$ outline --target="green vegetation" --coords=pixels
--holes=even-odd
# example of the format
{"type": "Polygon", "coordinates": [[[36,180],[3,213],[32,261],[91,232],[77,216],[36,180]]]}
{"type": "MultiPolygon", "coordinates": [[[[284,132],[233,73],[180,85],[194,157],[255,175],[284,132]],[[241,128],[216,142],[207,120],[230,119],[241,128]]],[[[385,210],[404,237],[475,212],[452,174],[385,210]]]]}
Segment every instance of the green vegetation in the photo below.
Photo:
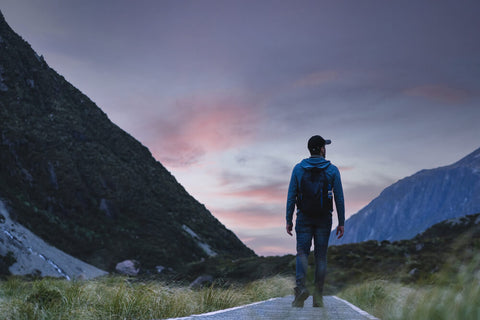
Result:
{"type": "MultiPolygon", "coordinates": [[[[411,240],[401,242],[398,246],[415,246],[416,255],[407,250],[394,249],[403,253],[407,260],[402,261],[398,266],[373,275],[368,266],[360,278],[365,280],[344,287],[338,295],[376,316],[384,320],[415,319],[421,320],[428,319],[443,320],[458,319],[480,319],[480,226],[477,222],[480,218],[477,214],[438,224],[411,240]]],[[[384,256],[380,265],[390,265],[388,261],[394,260],[394,256],[384,256]]]]}
{"type": "Polygon", "coordinates": [[[326,285],[327,292],[331,294],[338,292],[349,286],[376,280],[385,280],[398,283],[421,286],[438,284],[441,280],[438,275],[442,272],[447,272],[453,274],[458,271],[457,260],[468,265],[472,260],[476,252],[480,252],[480,214],[476,214],[438,223],[412,239],[392,242],[386,241],[369,241],[330,247],[328,254],[328,273],[326,285]]]}
{"type": "Polygon", "coordinates": [[[381,280],[372,280],[356,285],[351,286],[346,288],[337,295],[348,301],[373,315],[378,317],[383,320],[394,319],[402,319],[402,313],[410,296],[415,290],[402,284],[381,280]]]}
{"type": "MultiPolygon", "coordinates": [[[[418,319],[480,319],[480,213],[442,222],[433,226],[413,239],[392,242],[386,241],[369,241],[330,247],[328,254],[328,273],[326,281],[326,294],[336,294],[383,320],[418,319]]],[[[248,281],[273,274],[294,276],[295,258],[292,254],[281,257],[259,257],[240,259],[233,261],[219,257],[188,265],[184,271],[192,277],[208,272],[216,277],[223,276],[233,280],[243,280],[248,281]]],[[[309,258],[309,280],[313,281],[313,254],[309,258]]]]}
{"type": "Polygon", "coordinates": [[[233,260],[223,256],[213,257],[200,262],[188,264],[178,270],[178,274],[174,276],[173,280],[183,280],[192,281],[199,276],[207,274],[216,279],[226,279],[233,282],[246,283],[256,280],[270,277],[273,275],[294,276],[295,272],[295,256],[291,255],[283,256],[261,257],[242,258],[233,260]]]}
{"type": "Polygon", "coordinates": [[[0,282],[0,314],[3,319],[20,319],[25,320],[56,319],[81,320],[98,319],[155,319],[184,316],[228,308],[289,294],[294,280],[286,277],[275,276],[267,279],[259,280],[244,285],[219,283],[196,290],[183,286],[168,284],[156,281],[143,282],[123,277],[110,277],[89,281],[70,282],[65,280],[47,278],[45,279],[29,281],[18,277],[12,277],[0,282]]]}
{"type": "MultiPolygon", "coordinates": [[[[39,279],[8,277],[0,282],[0,315],[6,319],[148,319],[186,316],[246,304],[292,293],[295,258],[292,254],[280,257],[252,257],[233,260],[223,256],[214,257],[201,262],[187,264],[177,271],[158,275],[145,274],[137,278],[107,277],[89,281],[70,281],[55,279],[39,279]],[[198,276],[210,274],[215,280],[213,285],[199,289],[191,289],[186,285],[198,276]]],[[[383,320],[418,319],[479,319],[480,312],[480,213],[435,225],[413,239],[394,242],[382,242],[372,241],[329,248],[329,262],[325,293],[338,295],[383,320]]],[[[313,267],[308,277],[313,278],[313,267]]],[[[310,261],[313,265],[313,256],[310,261]]]]}
{"type": "Polygon", "coordinates": [[[467,265],[457,265],[455,272],[450,264],[449,271],[444,271],[435,277],[434,284],[423,286],[408,286],[387,281],[371,281],[347,288],[338,295],[372,314],[384,320],[421,320],[430,319],[441,320],[464,319],[480,319],[480,254],[467,265]]]}
{"type": "Polygon", "coordinates": [[[6,255],[4,256],[0,255],[0,275],[4,275],[9,274],[9,272],[8,268],[16,262],[16,259],[13,253],[14,252],[8,251],[6,255]]]}

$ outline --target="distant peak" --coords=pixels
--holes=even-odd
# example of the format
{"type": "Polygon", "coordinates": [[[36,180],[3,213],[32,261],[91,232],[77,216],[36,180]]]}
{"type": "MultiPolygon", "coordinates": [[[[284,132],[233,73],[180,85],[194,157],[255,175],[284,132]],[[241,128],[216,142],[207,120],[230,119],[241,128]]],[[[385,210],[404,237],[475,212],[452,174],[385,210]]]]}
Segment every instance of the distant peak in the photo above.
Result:
{"type": "Polygon", "coordinates": [[[480,148],[479,148],[474,151],[458,161],[451,166],[461,166],[476,167],[480,167],[480,148]]]}

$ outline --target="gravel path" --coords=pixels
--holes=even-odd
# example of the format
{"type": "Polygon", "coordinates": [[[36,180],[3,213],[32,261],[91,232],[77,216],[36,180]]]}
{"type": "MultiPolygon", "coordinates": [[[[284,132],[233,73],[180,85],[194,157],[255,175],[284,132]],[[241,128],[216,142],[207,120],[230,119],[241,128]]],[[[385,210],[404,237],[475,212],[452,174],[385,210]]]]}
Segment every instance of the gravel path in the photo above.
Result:
{"type": "Polygon", "coordinates": [[[305,301],[305,308],[294,308],[290,306],[294,296],[288,296],[281,298],[276,298],[260,302],[234,308],[180,318],[173,318],[168,320],[185,320],[189,319],[194,320],[241,320],[260,319],[264,320],[291,319],[301,320],[312,319],[359,320],[369,320],[378,319],[346,301],[335,296],[324,296],[324,308],[312,308],[312,296],[305,301]]]}

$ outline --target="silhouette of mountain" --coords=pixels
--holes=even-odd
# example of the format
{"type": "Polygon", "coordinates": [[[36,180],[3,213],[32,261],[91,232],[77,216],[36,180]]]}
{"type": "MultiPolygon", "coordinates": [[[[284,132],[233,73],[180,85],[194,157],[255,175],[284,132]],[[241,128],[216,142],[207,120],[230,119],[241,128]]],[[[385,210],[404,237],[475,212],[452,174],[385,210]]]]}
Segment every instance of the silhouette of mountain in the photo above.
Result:
{"type": "Polygon", "coordinates": [[[452,165],[434,169],[424,170],[397,182],[383,190],[380,195],[357,213],[349,218],[345,224],[346,231],[343,239],[337,240],[332,232],[330,240],[330,245],[358,242],[369,240],[390,240],[409,239],[422,232],[429,227],[441,221],[474,213],[480,211],[480,148],[452,165]]]}
{"type": "Polygon", "coordinates": [[[158,265],[173,267],[214,255],[229,255],[236,258],[254,256],[254,252],[248,248],[201,204],[192,197],[159,162],[154,159],[148,149],[109,120],[106,114],[87,97],[48,66],[44,58],[36,54],[28,44],[10,28],[0,11],[0,196],[12,219],[24,226],[50,244],[71,255],[104,270],[112,270],[117,262],[127,259],[137,259],[144,268],[153,268],[158,265]]]}

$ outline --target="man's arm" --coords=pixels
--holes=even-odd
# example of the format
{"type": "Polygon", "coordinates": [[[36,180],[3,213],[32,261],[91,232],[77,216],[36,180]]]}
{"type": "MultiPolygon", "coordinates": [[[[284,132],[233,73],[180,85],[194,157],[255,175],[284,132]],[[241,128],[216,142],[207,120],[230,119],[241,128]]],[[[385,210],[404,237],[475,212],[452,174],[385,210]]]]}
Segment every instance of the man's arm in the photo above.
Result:
{"type": "MultiPolygon", "coordinates": [[[[345,210],[344,199],[343,190],[340,173],[337,167],[335,171],[333,183],[333,189],[335,204],[337,212],[339,224],[339,226],[344,226],[345,218],[345,210]]],[[[341,233],[342,237],[343,235],[343,230],[341,233]]],[[[338,233],[338,228],[337,231],[338,233]]]]}
{"type": "Polygon", "coordinates": [[[344,233],[344,226],[341,226],[339,225],[336,230],[336,235],[338,236],[337,239],[339,239],[343,237],[344,233]]]}
{"type": "Polygon", "coordinates": [[[286,230],[289,235],[292,236],[293,236],[292,229],[293,231],[293,224],[287,224],[286,226],[286,230]]]}
{"type": "Polygon", "coordinates": [[[293,215],[295,208],[298,188],[297,179],[295,173],[295,167],[292,172],[292,173],[289,185],[287,197],[286,212],[286,230],[288,234],[292,236],[293,224],[293,215]]]}

